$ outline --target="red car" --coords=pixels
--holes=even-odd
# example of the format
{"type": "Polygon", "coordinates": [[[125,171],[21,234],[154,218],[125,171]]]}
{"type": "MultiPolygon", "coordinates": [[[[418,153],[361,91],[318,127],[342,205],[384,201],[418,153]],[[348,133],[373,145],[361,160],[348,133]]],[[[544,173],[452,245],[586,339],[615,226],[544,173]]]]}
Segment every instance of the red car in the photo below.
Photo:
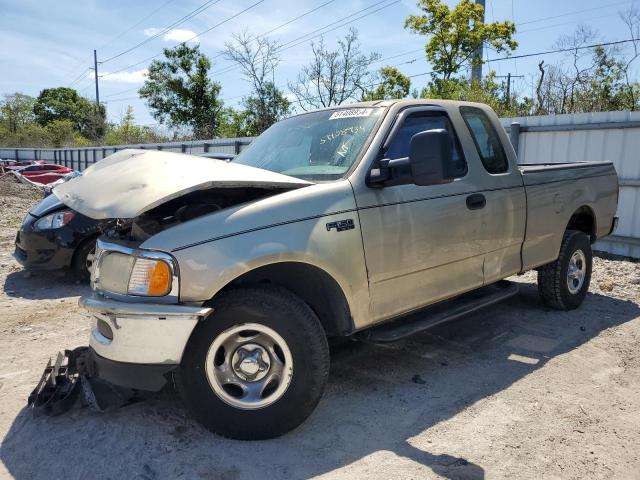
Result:
{"type": "Polygon", "coordinates": [[[16,171],[21,169],[27,166],[35,165],[44,163],[44,161],[40,161],[30,160],[21,161],[3,160],[1,166],[0,164],[0,168],[4,171],[16,171]]]}
{"type": "Polygon", "coordinates": [[[67,167],[55,164],[35,164],[17,170],[17,173],[21,174],[27,179],[33,182],[41,184],[49,184],[54,182],[66,175],[73,172],[73,170],[67,167]]]}

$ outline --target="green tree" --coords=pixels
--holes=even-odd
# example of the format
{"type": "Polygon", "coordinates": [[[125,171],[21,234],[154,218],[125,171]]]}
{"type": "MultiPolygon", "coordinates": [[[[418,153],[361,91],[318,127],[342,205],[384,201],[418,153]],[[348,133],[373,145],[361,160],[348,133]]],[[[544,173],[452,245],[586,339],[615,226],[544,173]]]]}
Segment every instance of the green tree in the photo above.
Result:
{"type": "Polygon", "coordinates": [[[244,98],[242,104],[244,109],[241,116],[242,122],[241,136],[258,136],[274,123],[285,117],[290,111],[290,102],[276,86],[269,81],[263,88],[260,94],[251,95],[244,98]]]}
{"type": "Polygon", "coordinates": [[[464,68],[484,62],[475,55],[478,48],[485,43],[490,44],[495,52],[510,51],[514,50],[518,44],[513,38],[516,26],[510,21],[483,23],[483,7],[470,0],[461,0],[455,7],[451,8],[439,0],[419,0],[417,5],[424,13],[420,15],[410,15],[405,22],[405,27],[418,34],[431,36],[425,46],[426,57],[433,67],[432,79],[445,81],[435,83],[434,87],[445,91],[450,87],[447,83],[464,68]]]}
{"type": "Polygon", "coordinates": [[[219,97],[221,88],[220,84],[210,79],[209,74],[211,63],[207,56],[200,52],[199,46],[190,47],[185,44],[181,44],[173,48],[164,50],[165,60],[153,60],[149,68],[148,77],[143,86],[139,91],[139,95],[145,99],[155,119],[172,127],[189,127],[196,139],[211,138],[217,135],[220,116],[224,104],[219,97]]]}
{"type": "Polygon", "coordinates": [[[40,125],[45,126],[56,120],[66,120],[70,121],[74,129],[84,136],[92,140],[97,140],[103,135],[106,115],[104,106],[100,104],[99,109],[87,99],[79,95],[76,90],[65,87],[60,87],[42,90],[36,100],[33,109],[36,120],[40,125]]]}
{"type": "Polygon", "coordinates": [[[366,91],[361,100],[366,101],[390,99],[401,99],[409,96],[411,86],[411,82],[410,78],[403,74],[395,67],[388,66],[380,69],[379,73],[380,77],[380,81],[376,89],[366,91]]]}
{"type": "Polygon", "coordinates": [[[159,135],[152,129],[146,126],[136,125],[133,107],[129,105],[119,124],[108,124],[103,143],[107,145],[112,145],[154,143],[162,142],[166,139],[159,135]]]}
{"type": "Polygon", "coordinates": [[[49,133],[45,127],[43,127],[36,123],[27,123],[20,128],[15,132],[9,132],[4,125],[0,125],[0,145],[7,147],[49,147],[53,146],[49,133]]]}
{"type": "Polygon", "coordinates": [[[77,131],[73,122],[67,119],[57,119],[51,121],[44,127],[50,142],[52,146],[56,148],[67,147],[74,147],[87,146],[91,145],[91,142],[77,131]]]}
{"type": "Polygon", "coordinates": [[[505,94],[505,86],[496,82],[496,72],[492,71],[483,78],[481,82],[473,81],[469,79],[452,79],[438,83],[432,82],[420,92],[420,98],[437,98],[484,103],[492,107],[499,116],[519,116],[528,115],[532,107],[532,100],[525,98],[519,101],[514,93],[508,100],[505,94]]]}
{"type": "Polygon", "coordinates": [[[33,97],[17,92],[9,95],[4,95],[4,99],[0,104],[0,120],[5,126],[9,133],[14,134],[20,129],[26,125],[33,122],[35,118],[33,111],[35,100],[33,97]]]}

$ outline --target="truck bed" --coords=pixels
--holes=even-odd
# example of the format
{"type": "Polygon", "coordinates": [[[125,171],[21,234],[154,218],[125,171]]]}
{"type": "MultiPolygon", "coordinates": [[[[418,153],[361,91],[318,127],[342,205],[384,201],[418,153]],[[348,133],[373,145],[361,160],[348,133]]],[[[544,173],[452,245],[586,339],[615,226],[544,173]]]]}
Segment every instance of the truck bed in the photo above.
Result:
{"type": "Polygon", "coordinates": [[[616,176],[616,172],[612,162],[586,162],[558,163],[526,164],[518,164],[518,167],[522,174],[525,186],[538,184],[552,182],[611,175],[616,176]]]}
{"type": "Polygon", "coordinates": [[[618,185],[617,175],[612,162],[580,162],[574,163],[527,164],[518,165],[523,179],[527,202],[527,221],[525,237],[522,249],[523,271],[551,262],[557,258],[564,231],[574,215],[584,215],[593,218],[594,227],[592,235],[592,242],[610,233],[617,205],[618,185]]]}

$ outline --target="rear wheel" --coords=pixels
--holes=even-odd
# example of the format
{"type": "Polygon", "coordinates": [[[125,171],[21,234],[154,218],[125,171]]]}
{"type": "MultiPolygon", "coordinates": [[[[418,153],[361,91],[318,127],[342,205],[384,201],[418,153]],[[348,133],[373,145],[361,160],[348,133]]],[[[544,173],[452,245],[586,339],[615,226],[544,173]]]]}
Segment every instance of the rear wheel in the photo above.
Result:
{"type": "Polygon", "coordinates": [[[584,299],[589,287],[592,270],[592,251],[589,237],[581,231],[569,230],[565,234],[562,242],[559,256],[557,260],[543,267],[538,270],[538,287],[539,293],[544,303],[551,308],[562,310],[576,309],[584,299]]]}
{"type": "Polygon", "coordinates": [[[226,437],[248,440],[264,439],[279,436],[295,428],[311,414],[323,393],[329,370],[329,352],[326,336],[318,318],[306,303],[286,290],[273,287],[252,287],[223,293],[213,304],[214,313],[196,327],[189,341],[176,377],[176,386],[187,406],[201,423],[211,430],[226,437]]]}

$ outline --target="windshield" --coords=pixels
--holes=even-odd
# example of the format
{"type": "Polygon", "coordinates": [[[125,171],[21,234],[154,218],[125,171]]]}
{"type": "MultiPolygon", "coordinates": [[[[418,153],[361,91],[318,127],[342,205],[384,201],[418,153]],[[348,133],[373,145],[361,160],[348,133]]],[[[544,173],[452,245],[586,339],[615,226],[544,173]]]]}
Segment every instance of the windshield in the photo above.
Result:
{"type": "Polygon", "coordinates": [[[322,111],[296,116],[276,123],[263,133],[244,151],[233,162],[247,165],[307,180],[334,180],[342,178],[356,160],[382,112],[383,108],[350,108],[345,109],[322,111]]]}

